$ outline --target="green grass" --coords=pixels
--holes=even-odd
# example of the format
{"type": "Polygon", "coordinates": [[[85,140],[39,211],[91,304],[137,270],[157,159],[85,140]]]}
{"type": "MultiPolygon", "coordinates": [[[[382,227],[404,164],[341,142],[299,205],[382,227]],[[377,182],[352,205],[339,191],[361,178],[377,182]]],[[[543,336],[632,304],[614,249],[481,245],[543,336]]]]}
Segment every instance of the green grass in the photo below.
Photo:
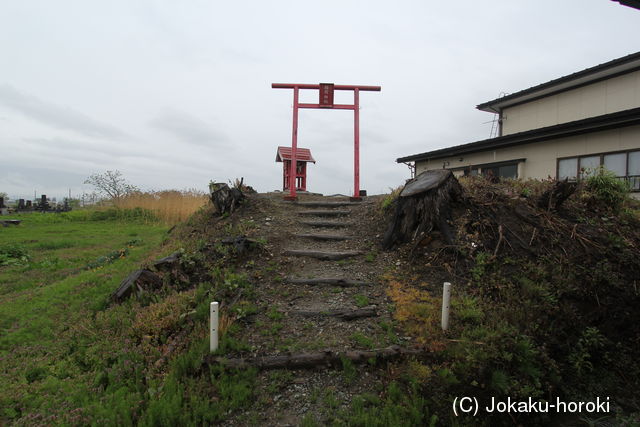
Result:
{"type": "Polygon", "coordinates": [[[360,347],[371,349],[375,347],[375,343],[373,339],[359,332],[356,332],[351,335],[351,339],[353,343],[360,347]]]}
{"type": "MultiPolygon", "coordinates": [[[[114,251],[135,245],[137,249],[132,249],[128,259],[135,261],[139,255],[158,245],[166,228],[161,226],[136,220],[127,222],[119,220],[81,220],[99,217],[87,211],[78,211],[79,215],[70,216],[73,212],[58,214],[25,214],[16,216],[24,222],[16,227],[4,227],[0,229],[0,248],[6,245],[14,245],[25,251],[30,259],[30,263],[1,267],[0,272],[0,304],[4,305],[8,301],[3,296],[11,293],[16,298],[15,292],[50,286],[60,280],[68,279],[90,264],[114,251]]],[[[3,313],[0,308],[0,320],[3,313]]]]}
{"type": "MultiPolygon", "coordinates": [[[[254,403],[256,370],[225,370],[219,364],[202,365],[203,357],[209,353],[207,318],[211,299],[228,300],[241,293],[246,300],[236,308],[246,314],[255,312],[252,287],[246,276],[218,266],[208,266],[211,278],[183,291],[169,286],[160,294],[144,299],[131,298],[119,304],[109,304],[109,297],[124,277],[144,263],[160,257],[175,248],[177,241],[164,246],[166,228],[144,216],[120,211],[116,215],[81,213],[67,217],[56,215],[24,215],[20,227],[0,229],[0,251],[8,259],[20,258],[19,262],[0,266],[0,406],[0,425],[205,425],[221,422],[231,411],[254,403]],[[181,348],[167,355],[168,346],[181,335],[181,348]]],[[[241,337],[241,323],[229,324],[222,336],[216,355],[249,350],[241,337]]],[[[203,262],[199,253],[184,251],[182,261],[203,262]]],[[[277,319],[281,314],[275,311],[270,315],[277,319]]]]}
{"type": "MultiPolygon", "coordinates": [[[[0,228],[0,248],[13,247],[25,256],[22,262],[0,266],[0,369],[4,374],[0,378],[0,421],[20,418],[25,413],[39,412],[42,417],[22,419],[28,423],[56,423],[56,418],[44,418],[46,413],[60,411],[64,404],[84,408],[77,419],[81,424],[84,419],[80,415],[98,399],[95,388],[102,368],[108,361],[118,364],[118,359],[127,357],[126,349],[107,348],[103,337],[89,327],[106,307],[110,295],[126,275],[138,267],[153,251],[157,251],[165,237],[166,227],[135,216],[123,220],[104,212],[99,214],[87,210],[63,214],[24,214],[17,217],[23,221],[19,226],[0,228]],[[106,351],[101,354],[96,354],[101,349],[106,351]]],[[[126,326],[113,317],[108,327],[121,332],[126,326]]],[[[131,366],[138,366],[139,361],[131,359],[131,366]]],[[[125,306],[114,308],[114,313],[122,311],[125,306]]]]}
{"type": "Polygon", "coordinates": [[[369,305],[369,301],[367,296],[359,294],[355,295],[354,296],[354,300],[357,307],[361,308],[369,305]]]}

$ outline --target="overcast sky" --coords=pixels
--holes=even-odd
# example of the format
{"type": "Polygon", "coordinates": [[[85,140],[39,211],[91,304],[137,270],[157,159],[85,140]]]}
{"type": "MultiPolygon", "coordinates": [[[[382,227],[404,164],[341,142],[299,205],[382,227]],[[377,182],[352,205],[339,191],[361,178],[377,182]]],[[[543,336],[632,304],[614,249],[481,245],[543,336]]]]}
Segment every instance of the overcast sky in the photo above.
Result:
{"type": "MultiPolygon", "coordinates": [[[[394,161],[398,157],[488,138],[493,115],[475,110],[477,104],[640,50],[640,12],[608,0],[368,1],[176,1],[0,0],[0,189],[14,198],[45,194],[58,197],[92,190],[82,181],[93,172],[119,169],[130,182],[146,190],[195,188],[205,190],[210,180],[223,181],[239,177],[262,192],[281,188],[281,164],[274,163],[277,145],[291,145],[292,90],[271,89],[272,82],[380,85],[383,91],[361,93],[361,187],[373,195],[400,185],[410,172],[394,161]]],[[[353,112],[347,111],[301,110],[298,146],[310,148],[317,162],[309,167],[308,189],[316,192],[350,194],[353,186],[353,112]]],[[[302,92],[303,101],[317,102],[317,91],[302,92]]],[[[351,102],[350,93],[337,93],[337,102],[351,102]]]]}

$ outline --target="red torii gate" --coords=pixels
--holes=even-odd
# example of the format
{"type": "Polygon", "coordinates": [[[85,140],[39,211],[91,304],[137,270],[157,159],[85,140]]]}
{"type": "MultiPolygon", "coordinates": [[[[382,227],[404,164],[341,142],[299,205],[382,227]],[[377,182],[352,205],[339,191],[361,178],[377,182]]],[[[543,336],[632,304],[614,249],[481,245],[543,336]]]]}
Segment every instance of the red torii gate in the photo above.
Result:
{"type": "Polygon", "coordinates": [[[292,148],[291,163],[291,170],[289,174],[290,183],[289,184],[290,194],[284,198],[287,200],[297,200],[295,180],[296,173],[295,168],[297,163],[296,152],[297,147],[298,113],[298,108],[305,108],[354,110],[354,189],[353,198],[360,199],[359,166],[359,91],[381,91],[381,86],[343,85],[336,85],[331,83],[309,84],[293,84],[273,83],[271,88],[294,89],[293,114],[292,148]],[[299,103],[299,89],[312,89],[319,90],[319,104],[299,103]],[[334,90],[350,90],[354,92],[354,104],[334,104],[334,90]]]}

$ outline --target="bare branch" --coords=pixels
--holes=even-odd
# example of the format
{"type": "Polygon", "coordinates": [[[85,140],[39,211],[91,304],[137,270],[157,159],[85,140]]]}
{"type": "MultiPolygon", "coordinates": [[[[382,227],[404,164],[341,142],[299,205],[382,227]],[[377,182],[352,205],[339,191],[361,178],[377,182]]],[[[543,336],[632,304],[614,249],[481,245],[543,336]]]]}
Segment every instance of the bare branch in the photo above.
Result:
{"type": "Polygon", "coordinates": [[[116,203],[123,197],[133,192],[139,191],[136,187],[128,183],[123,176],[121,172],[117,170],[113,171],[108,170],[103,173],[94,173],[87,178],[84,183],[94,186],[99,193],[106,196],[116,203]]]}

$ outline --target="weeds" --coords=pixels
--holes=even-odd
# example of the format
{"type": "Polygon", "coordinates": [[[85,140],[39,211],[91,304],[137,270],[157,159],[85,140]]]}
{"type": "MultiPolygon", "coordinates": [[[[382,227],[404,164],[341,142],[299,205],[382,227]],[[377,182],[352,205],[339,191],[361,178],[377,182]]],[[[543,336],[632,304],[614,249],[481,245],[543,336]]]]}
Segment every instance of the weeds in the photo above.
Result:
{"type": "Polygon", "coordinates": [[[479,252],[475,258],[475,266],[471,270],[471,275],[473,279],[477,282],[481,280],[485,274],[490,258],[490,254],[486,252],[479,252]]]}
{"type": "Polygon", "coordinates": [[[426,425],[432,427],[437,425],[439,418],[435,415],[429,416],[430,412],[426,400],[415,383],[410,384],[405,391],[401,385],[394,381],[389,384],[383,398],[369,393],[362,394],[354,397],[350,409],[337,412],[333,424],[361,426],[403,426],[426,425]]]}
{"type": "Polygon", "coordinates": [[[368,296],[358,294],[353,296],[355,297],[354,298],[356,306],[360,308],[364,307],[369,305],[369,301],[367,297],[368,296]]]}
{"type": "Polygon", "coordinates": [[[375,262],[375,261],[377,257],[377,253],[372,251],[366,254],[365,259],[366,262],[375,262]]]}
{"type": "Polygon", "coordinates": [[[385,212],[390,208],[399,196],[404,186],[399,186],[394,189],[389,187],[390,193],[380,200],[378,207],[380,211],[385,212]]]}
{"type": "Polygon", "coordinates": [[[359,332],[357,332],[351,335],[351,340],[357,345],[368,349],[372,349],[376,346],[372,338],[368,337],[363,334],[359,332]]]}
{"type": "Polygon", "coordinates": [[[123,248],[111,252],[103,256],[101,256],[95,260],[87,264],[84,268],[87,270],[95,270],[102,267],[107,264],[111,263],[119,259],[124,258],[129,254],[129,248],[123,248]]]}
{"type": "Polygon", "coordinates": [[[346,384],[350,384],[354,382],[358,376],[358,372],[353,362],[349,359],[345,357],[341,357],[341,362],[343,374],[346,384]]]}
{"type": "Polygon", "coordinates": [[[194,189],[182,191],[174,190],[170,190],[154,192],[137,192],[129,194],[118,201],[118,207],[125,209],[141,209],[145,211],[151,212],[153,216],[165,224],[172,225],[184,221],[206,204],[208,200],[208,196],[203,192],[194,189]]]}
{"type": "Polygon", "coordinates": [[[13,265],[23,265],[28,264],[31,258],[28,252],[25,247],[16,243],[7,243],[0,246],[0,266],[13,265]]]}
{"type": "Polygon", "coordinates": [[[603,207],[611,209],[617,213],[628,198],[630,190],[629,184],[626,181],[618,179],[614,173],[602,167],[591,172],[586,179],[586,190],[591,193],[593,199],[603,207]]]}

